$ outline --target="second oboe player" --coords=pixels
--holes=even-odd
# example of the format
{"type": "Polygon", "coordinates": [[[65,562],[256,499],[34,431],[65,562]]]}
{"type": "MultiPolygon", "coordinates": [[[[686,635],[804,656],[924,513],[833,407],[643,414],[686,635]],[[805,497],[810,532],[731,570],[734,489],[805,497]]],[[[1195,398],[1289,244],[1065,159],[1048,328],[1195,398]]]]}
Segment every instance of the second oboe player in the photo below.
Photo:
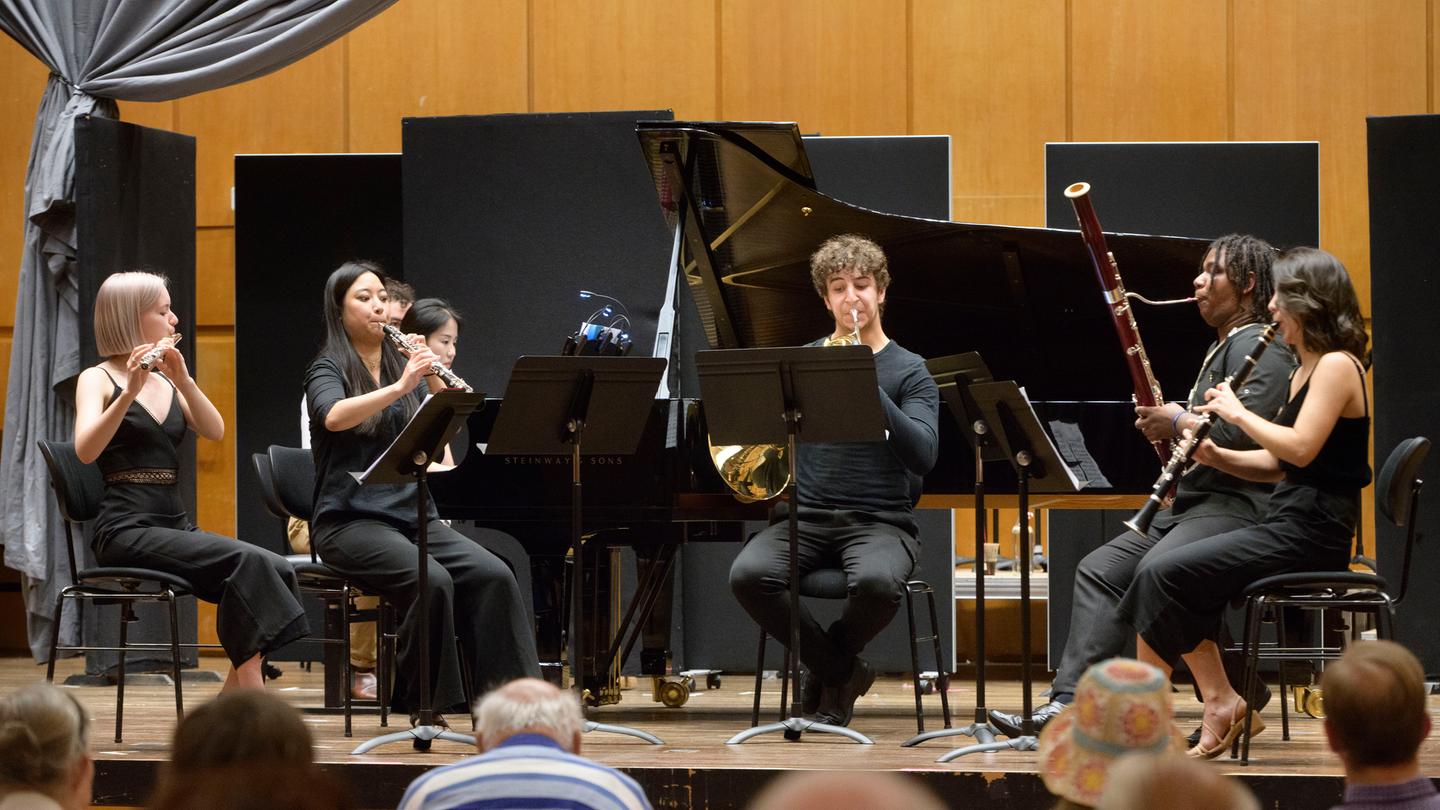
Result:
{"type": "MultiPolygon", "coordinates": [[[[1256,524],[1264,513],[1272,485],[1244,480],[1209,467],[1197,466],[1180,480],[1172,505],[1158,513],[1144,538],[1128,531],[1084,557],[1076,570],[1070,630],[1052,689],[1052,700],[1038,708],[1033,717],[1037,731],[1070,703],[1080,676],[1094,663],[1122,654],[1135,631],[1117,615],[1118,606],[1139,569],[1147,561],[1219,533],[1256,524]]],[[[1187,403],[1192,407],[1204,404],[1204,393],[1237,370],[1254,347],[1264,324],[1271,320],[1266,308],[1273,291],[1271,268],[1275,252],[1269,244],[1251,235],[1228,235],[1213,241],[1193,282],[1197,309],[1217,337],[1206,354],[1187,403]]],[[[1259,413],[1275,414],[1285,401],[1285,380],[1296,362],[1284,345],[1273,345],[1263,355],[1240,393],[1247,406],[1259,413]]],[[[1177,402],[1153,407],[1136,407],[1136,426],[1150,442],[1170,442],[1195,425],[1196,415],[1177,402]]],[[[1221,446],[1245,449],[1258,446],[1232,425],[1219,424],[1210,435],[1221,446]]],[[[1020,735],[1022,716],[990,710],[990,722],[1007,735],[1020,735]]],[[[1238,685],[1242,673],[1237,663],[1231,676],[1238,685]]]]}

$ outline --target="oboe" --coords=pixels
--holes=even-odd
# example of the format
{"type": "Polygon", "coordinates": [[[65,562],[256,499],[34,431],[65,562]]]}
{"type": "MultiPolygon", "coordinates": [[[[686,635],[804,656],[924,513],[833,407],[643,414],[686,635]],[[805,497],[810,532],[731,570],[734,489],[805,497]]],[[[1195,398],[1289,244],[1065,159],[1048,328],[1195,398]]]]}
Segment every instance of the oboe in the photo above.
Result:
{"type": "MultiPolygon", "coordinates": [[[[1157,512],[1162,508],[1164,499],[1190,462],[1200,443],[1205,440],[1218,418],[1215,413],[1211,412],[1199,416],[1199,424],[1192,430],[1192,438],[1187,442],[1178,443],[1146,501],[1135,515],[1123,523],[1128,529],[1142,536],[1148,536],[1148,530],[1157,512]]],[[[1233,390],[1241,386],[1252,372],[1261,356],[1273,339],[1279,325],[1272,323],[1265,327],[1256,345],[1237,371],[1225,380],[1233,390]]]]}
{"type": "Polygon", "coordinates": [[[177,345],[183,336],[177,332],[158,341],[154,347],[141,356],[139,363],[140,368],[149,371],[156,371],[155,367],[165,351],[177,345]]]}
{"type": "MultiPolygon", "coordinates": [[[[439,377],[447,389],[458,390],[469,392],[474,391],[463,379],[439,362],[433,362],[431,366],[431,372],[439,377]]],[[[420,347],[416,346],[410,342],[400,330],[390,324],[383,324],[382,327],[387,338],[399,349],[408,355],[418,351],[420,347]]]]}

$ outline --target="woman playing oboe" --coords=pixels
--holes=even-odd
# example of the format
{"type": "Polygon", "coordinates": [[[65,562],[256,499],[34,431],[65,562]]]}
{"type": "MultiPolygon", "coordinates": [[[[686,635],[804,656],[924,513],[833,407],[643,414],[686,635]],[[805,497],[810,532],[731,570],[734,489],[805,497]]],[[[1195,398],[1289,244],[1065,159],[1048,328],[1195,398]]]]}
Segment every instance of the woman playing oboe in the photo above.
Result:
{"type": "Polygon", "coordinates": [[[1201,739],[1190,755],[1212,759],[1228,748],[1242,730],[1248,707],[1227,681],[1214,639],[1226,604],[1252,581],[1298,568],[1344,570],[1348,565],[1350,546],[1360,512],[1360,490],[1371,481],[1367,450],[1370,415],[1364,380],[1367,338],[1356,294],[1344,266],[1333,256],[1315,248],[1297,248],[1284,252],[1274,263],[1276,292],[1269,309],[1301,364],[1290,378],[1288,401],[1273,421],[1246,409],[1225,383],[1210,390],[1198,411],[1212,413],[1251,436],[1261,449],[1244,451],[1219,448],[1206,440],[1195,452],[1196,461],[1248,480],[1278,481],[1263,521],[1255,526],[1226,532],[1163,555],[1146,557],[1120,606],[1120,613],[1139,633],[1139,658],[1169,670],[1182,656],[1194,676],[1205,705],[1201,739]]]}
{"type": "Polygon", "coordinates": [[[108,359],[80,373],[76,393],[75,451],[82,463],[97,462],[104,475],[105,491],[94,529],[93,547],[97,560],[105,566],[134,566],[171,573],[192,583],[197,597],[218,604],[217,634],[232,664],[224,687],[262,687],[261,656],[309,633],[293,570],[283,558],[253,545],[198,530],[188,515],[177,484],[178,447],[188,430],[216,442],[224,436],[224,419],[189,375],[184,358],[174,346],[176,320],[163,276],[140,272],[111,274],[100,286],[94,305],[97,350],[108,359]],[[141,368],[141,358],[154,357],[153,373],[141,368]]]}
{"type": "Polygon", "coordinates": [[[382,336],[387,313],[383,271],[370,262],[347,262],[329,275],[324,294],[325,344],[307,372],[306,391],[317,477],[311,537],[326,564],[388,597],[403,612],[394,695],[395,708],[413,713],[418,709],[421,678],[431,678],[434,709],[447,710],[465,706],[459,655],[467,657],[474,693],[520,676],[540,676],[533,635],[514,575],[500,559],[440,521],[432,503],[427,519],[429,604],[417,606],[416,536],[416,484],[359,486],[350,472],[366,469],[392,442],[416,410],[426,386],[435,392],[442,384],[429,374],[438,357],[416,334],[409,339],[417,348],[407,359],[382,336]],[[416,629],[420,608],[430,611],[431,672],[418,672],[419,649],[416,629]]]}

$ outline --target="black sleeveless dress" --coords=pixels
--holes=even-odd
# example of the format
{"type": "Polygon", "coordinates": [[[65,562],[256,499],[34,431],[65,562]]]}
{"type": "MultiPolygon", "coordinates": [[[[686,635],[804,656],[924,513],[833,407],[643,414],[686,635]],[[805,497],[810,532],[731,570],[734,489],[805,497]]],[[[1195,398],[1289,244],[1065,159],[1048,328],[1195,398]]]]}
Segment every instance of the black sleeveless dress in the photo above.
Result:
{"type": "MultiPolygon", "coordinates": [[[[1360,490],[1372,480],[1368,457],[1369,408],[1366,394],[1364,417],[1339,417],[1317,456],[1305,468],[1281,462],[1285,475],[1272,494],[1262,523],[1226,532],[1162,554],[1146,555],[1118,609],[1118,616],[1132,626],[1161,658],[1172,664],[1203,641],[1216,638],[1221,619],[1229,601],[1258,579],[1293,571],[1342,570],[1348,566],[1352,539],[1360,516],[1360,490]]],[[[1308,380],[1276,417],[1276,425],[1293,426],[1309,392],[1308,380]]],[[[1363,390],[1364,370],[1356,364],[1363,390]]]]}
{"type": "MultiPolygon", "coordinates": [[[[107,482],[91,545],[101,565],[141,567],[162,571],[190,581],[197,597],[217,604],[217,635],[231,662],[238,666],[258,653],[268,652],[308,634],[308,625],[299,598],[294,571],[284,558],[253,545],[197,529],[188,515],[177,484],[179,461],[177,449],[187,430],[178,392],[172,391],[168,411],[158,420],[137,400],[131,403],[109,444],[95,460],[107,482]]],[[[123,392],[112,376],[113,398],[123,392]]]]}

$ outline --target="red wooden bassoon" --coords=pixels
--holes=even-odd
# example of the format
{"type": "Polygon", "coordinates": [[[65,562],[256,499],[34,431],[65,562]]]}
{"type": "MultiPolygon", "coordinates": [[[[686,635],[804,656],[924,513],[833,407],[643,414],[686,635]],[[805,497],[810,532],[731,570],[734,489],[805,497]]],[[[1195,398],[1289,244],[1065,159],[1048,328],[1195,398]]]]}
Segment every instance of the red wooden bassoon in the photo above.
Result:
{"type": "MultiPolygon", "coordinates": [[[[1152,407],[1165,403],[1161,390],[1152,370],[1113,254],[1108,250],[1105,238],[1089,198],[1090,184],[1079,181],[1066,188],[1064,194],[1072,202],[1086,249],[1103,291],[1134,387],[1133,400],[1138,405],[1152,407]]],[[[1152,443],[1159,457],[1164,461],[1171,456],[1170,442],[1158,441],[1152,443]]]]}

